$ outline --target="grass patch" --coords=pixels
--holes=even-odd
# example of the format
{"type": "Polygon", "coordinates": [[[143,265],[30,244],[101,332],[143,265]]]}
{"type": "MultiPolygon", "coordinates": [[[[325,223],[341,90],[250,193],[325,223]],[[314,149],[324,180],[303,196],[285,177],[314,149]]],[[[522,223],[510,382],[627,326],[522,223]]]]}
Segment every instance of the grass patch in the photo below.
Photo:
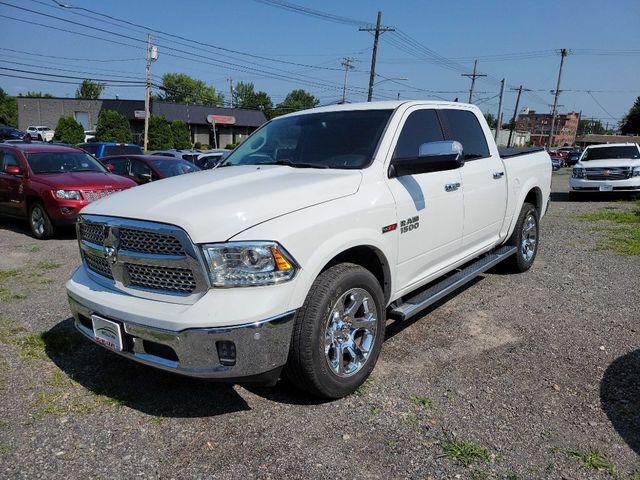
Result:
{"type": "Polygon", "coordinates": [[[20,270],[15,269],[11,269],[9,270],[0,270],[0,282],[4,281],[8,279],[19,275],[20,274],[20,270]]]}
{"type": "Polygon", "coordinates": [[[355,393],[356,395],[361,397],[365,396],[373,385],[374,381],[370,376],[365,382],[356,389],[355,393]]]}
{"type": "Polygon", "coordinates": [[[449,440],[443,444],[444,457],[457,461],[465,466],[468,466],[475,461],[481,461],[488,462],[492,459],[492,455],[489,450],[474,443],[455,440],[449,440]]]}
{"type": "Polygon", "coordinates": [[[16,326],[15,321],[6,318],[0,317],[0,343],[6,344],[10,344],[15,343],[15,336],[21,333],[26,331],[22,326],[16,326]]]}
{"type": "Polygon", "coordinates": [[[26,294],[18,293],[6,288],[0,287],[0,300],[4,301],[19,300],[27,298],[26,294]]]}
{"type": "Polygon", "coordinates": [[[607,237],[604,241],[599,242],[597,248],[602,249],[611,250],[619,254],[640,256],[640,201],[633,202],[623,202],[627,205],[632,205],[632,209],[615,207],[605,207],[605,210],[578,215],[578,219],[585,221],[605,221],[621,225],[622,226],[602,229],[607,233],[607,237]]]}
{"type": "Polygon", "coordinates": [[[41,334],[41,337],[45,344],[47,351],[53,354],[57,354],[68,353],[77,350],[81,345],[83,340],[80,333],[72,329],[64,328],[65,329],[50,330],[41,334]]]}
{"type": "Polygon", "coordinates": [[[381,413],[382,409],[380,407],[376,406],[372,406],[371,409],[371,414],[375,416],[377,416],[381,413]]]}
{"type": "Polygon", "coordinates": [[[581,461],[586,466],[592,469],[599,470],[606,470],[613,477],[616,473],[616,466],[607,460],[597,451],[590,451],[570,450],[566,452],[568,455],[581,461]]]}
{"type": "Polygon", "coordinates": [[[21,347],[19,354],[20,357],[24,359],[34,359],[43,358],[45,355],[45,346],[46,346],[41,334],[36,334],[24,338],[19,342],[21,347]]]}
{"type": "Polygon", "coordinates": [[[414,396],[413,398],[412,396],[412,401],[415,405],[427,410],[432,408],[433,406],[433,400],[424,397],[414,396]]]}
{"type": "Polygon", "coordinates": [[[471,476],[470,475],[471,480],[488,480],[492,478],[492,477],[488,472],[480,470],[472,471],[471,476]]]}
{"type": "Polygon", "coordinates": [[[7,455],[13,452],[14,451],[13,447],[10,446],[5,444],[0,444],[0,455],[7,455]]]}
{"type": "Polygon", "coordinates": [[[50,261],[43,261],[37,264],[38,268],[46,270],[54,270],[59,268],[63,265],[61,264],[56,262],[50,261]]]}

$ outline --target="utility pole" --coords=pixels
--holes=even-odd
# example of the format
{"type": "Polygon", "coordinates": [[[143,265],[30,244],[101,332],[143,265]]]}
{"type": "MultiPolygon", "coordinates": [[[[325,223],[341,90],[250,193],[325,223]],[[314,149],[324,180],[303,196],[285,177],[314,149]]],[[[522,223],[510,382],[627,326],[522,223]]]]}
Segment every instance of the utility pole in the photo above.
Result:
{"type": "Polygon", "coordinates": [[[343,85],[342,104],[346,103],[347,93],[348,75],[348,71],[353,68],[353,58],[345,57],[341,64],[345,70],[344,81],[343,85]]]}
{"type": "Polygon", "coordinates": [[[499,132],[501,127],[502,121],[502,111],[503,99],[505,87],[505,80],[504,77],[501,81],[501,87],[499,103],[498,111],[496,128],[495,133],[495,139],[497,143],[499,132]]]}
{"type": "Polygon", "coordinates": [[[547,150],[551,149],[552,143],[553,134],[557,112],[557,104],[560,92],[560,86],[563,67],[565,57],[568,55],[568,50],[564,48],[560,51],[561,55],[561,60],[559,70],[556,91],[555,89],[554,103],[552,113],[551,129],[549,137],[547,144],[547,150]]]}
{"type": "Polygon", "coordinates": [[[236,107],[236,101],[235,103],[234,98],[233,79],[231,78],[228,79],[230,86],[230,106],[232,107],[236,107]]]}
{"type": "Polygon", "coordinates": [[[376,26],[375,28],[367,27],[363,27],[359,28],[359,31],[374,32],[374,41],[372,53],[372,58],[371,63],[369,84],[367,101],[370,102],[372,101],[373,93],[373,89],[375,74],[375,70],[377,51],[379,36],[382,33],[393,31],[395,31],[395,28],[385,27],[381,27],[382,12],[378,10],[376,26]]]}
{"type": "MultiPolygon", "coordinates": [[[[510,89],[513,91],[518,91],[518,93],[513,116],[510,126],[510,131],[508,140],[507,147],[511,147],[512,137],[516,124],[520,99],[523,88],[521,84],[518,89],[510,89]]],[[[524,91],[530,91],[530,89],[524,89],[524,91]]]]}
{"type": "Polygon", "coordinates": [[[473,74],[461,74],[461,76],[471,77],[471,84],[469,94],[469,98],[468,103],[472,103],[475,83],[476,78],[481,77],[485,77],[488,75],[484,74],[478,74],[477,71],[477,58],[474,62],[473,74]]]}
{"type": "Polygon", "coordinates": [[[151,79],[151,72],[152,46],[152,39],[151,34],[147,34],[147,39],[146,71],[145,94],[145,107],[144,130],[144,151],[146,152],[148,145],[149,115],[150,117],[150,101],[151,79]]]}

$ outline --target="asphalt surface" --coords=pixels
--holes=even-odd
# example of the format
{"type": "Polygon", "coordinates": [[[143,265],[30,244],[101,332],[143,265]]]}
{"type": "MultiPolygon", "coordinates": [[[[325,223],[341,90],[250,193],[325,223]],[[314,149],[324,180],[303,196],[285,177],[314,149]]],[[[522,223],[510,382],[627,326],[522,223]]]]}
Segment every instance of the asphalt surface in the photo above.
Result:
{"type": "Polygon", "coordinates": [[[553,202],[541,225],[541,247],[533,269],[522,275],[509,275],[495,269],[427,311],[421,318],[388,326],[386,343],[370,381],[358,393],[342,400],[322,403],[309,399],[282,381],[274,388],[241,387],[186,379],[131,363],[82,339],[73,332],[63,284],[80,262],[73,231],[45,243],[32,239],[21,222],[0,221],[0,478],[397,478],[544,479],[640,478],[640,257],[616,254],[596,247],[604,234],[598,224],[577,220],[577,214],[610,208],[613,203],[598,201],[568,202],[565,173],[554,176],[553,202]],[[459,446],[470,441],[474,455],[457,457],[446,447],[459,446]]]}

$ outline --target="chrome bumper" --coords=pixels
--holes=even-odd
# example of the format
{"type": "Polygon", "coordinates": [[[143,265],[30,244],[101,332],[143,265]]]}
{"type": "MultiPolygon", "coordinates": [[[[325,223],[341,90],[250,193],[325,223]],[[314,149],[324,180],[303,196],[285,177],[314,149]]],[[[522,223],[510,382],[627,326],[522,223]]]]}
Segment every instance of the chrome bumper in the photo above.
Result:
{"type": "Polygon", "coordinates": [[[149,327],[102,315],[97,311],[91,311],[69,295],[68,299],[77,330],[97,344],[91,325],[91,316],[94,314],[122,324],[125,347],[123,351],[114,353],[151,366],[184,375],[203,378],[235,379],[245,377],[255,377],[282,367],[286,363],[293,329],[295,310],[260,322],[230,327],[201,328],[172,331],[149,327]],[[223,365],[218,356],[217,342],[230,341],[235,344],[236,360],[234,365],[223,365]]]}

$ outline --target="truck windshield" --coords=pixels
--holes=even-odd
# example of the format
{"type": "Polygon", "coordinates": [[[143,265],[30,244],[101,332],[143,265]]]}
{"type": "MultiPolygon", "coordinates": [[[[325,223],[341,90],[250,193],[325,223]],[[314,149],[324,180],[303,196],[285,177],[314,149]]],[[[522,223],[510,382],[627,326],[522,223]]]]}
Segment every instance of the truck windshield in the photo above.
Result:
{"type": "Polygon", "coordinates": [[[82,152],[39,152],[37,153],[28,153],[27,158],[30,167],[34,174],[56,173],[75,172],[85,171],[106,173],[107,171],[103,166],[90,155],[82,152]]]}
{"type": "Polygon", "coordinates": [[[630,145],[628,146],[617,146],[593,148],[587,148],[581,161],[608,159],[640,159],[640,150],[635,146],[630,145]]]}
{"type": "Polygon", "coordinates": [[[354,110],[352,111],[338,111],[306,114],[276,119],[264,125],[231,153],[220,166],[269,164],[282,165],[298,168],[360,169],[368,165],[371,161],[380,138],[393,110],[354,110]]]}

